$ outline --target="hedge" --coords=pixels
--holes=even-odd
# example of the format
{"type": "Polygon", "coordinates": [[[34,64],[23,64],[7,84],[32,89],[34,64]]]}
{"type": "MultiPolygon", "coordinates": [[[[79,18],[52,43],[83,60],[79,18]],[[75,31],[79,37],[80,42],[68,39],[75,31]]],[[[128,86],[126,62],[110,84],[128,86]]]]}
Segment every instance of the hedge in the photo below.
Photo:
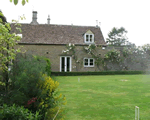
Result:
{"type": "Polygon", "coordinates": [[[90,75],[127,75],[142,74],[150,74],[150,71],[105,71],[95,72],[91,72],[87,71],[89,72],[52,72],[52,76],[75,76],[90,75]]]}

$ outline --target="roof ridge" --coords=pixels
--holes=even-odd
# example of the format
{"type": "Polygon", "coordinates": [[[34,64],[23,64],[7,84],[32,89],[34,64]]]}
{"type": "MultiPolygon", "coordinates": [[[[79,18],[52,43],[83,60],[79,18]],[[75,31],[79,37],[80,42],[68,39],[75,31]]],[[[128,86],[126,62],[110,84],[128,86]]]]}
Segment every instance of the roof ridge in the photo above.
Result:
{"type": "MultiPolygon", "coordinates": [[[[79,25],[71,25],[59,24],[39,24],[37,25],[33,25],[36,26],[43,25],[47,25],[60,26],[68,26],[81,27],[89,27],[100,28],[95,26],[91,26],[79,25]]],[[[27,23],[20,23],[19,24],[27,25],[31,25],[33,24],[27,23]]],[[[16,23],[12,23],[10,24],[14,24],[16,23]]]]}

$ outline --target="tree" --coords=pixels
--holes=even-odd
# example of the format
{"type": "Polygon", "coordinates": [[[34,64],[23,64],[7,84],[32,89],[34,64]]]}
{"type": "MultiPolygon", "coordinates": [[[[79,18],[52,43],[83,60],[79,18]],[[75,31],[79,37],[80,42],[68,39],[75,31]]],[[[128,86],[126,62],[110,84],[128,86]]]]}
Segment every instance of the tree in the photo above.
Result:
{"type": "MultiPolygon", "coordinates": [[[[11,3],[13,1],[15,5],[17,5],[19,0],[10,0],[11,3]]],[[[22,0],[22,5],[23,5],[27,4],[25,3],[29,1],[27,0],[22,0]]]]}
{"type": "Polygon", "coordinates": [[[149,55],[150,55],[150,44],[146,44],[142,46],[143,50],[149,55]]]}
{"type": "MultiPolygon", "coordinates": [[[[10,23],[7,23],[6,19],[1,11],[0,12],[0,70],[4,71],[3,72],[3,76],[5,81],[6,87],[6,91],[7,93],[8,81],[8,66],[12,60],[14,60],[17,53],[17,52],[21,52],[20,51],[19,47],[18,49],[14,49],[14,48],[17,44],[17,41],[20,41],[21,37],[18,36],[14,33],[10,33],[11,30],[10,23]]],[[[21,31],[22,30],[18,27],[16,27],[17,31],[18,29],[20,33],[21,31]]],[[[20,25],[18,24],[16,23],[16,25],[20,25]]],[[[15,20],[14,22],[16,22],[15,20]]]]}
{"type": "Polygon", "coordinates": [[[122,27],[120,28],[119,29],[114,27],[108,34],[108,38],[106,40],[108,41],[106,41],[109,45],[113,45],[118,46],[125,45],[127,41],[127,39],[126,35],[127,31],[126,32],[125,28],[122,27]]]}

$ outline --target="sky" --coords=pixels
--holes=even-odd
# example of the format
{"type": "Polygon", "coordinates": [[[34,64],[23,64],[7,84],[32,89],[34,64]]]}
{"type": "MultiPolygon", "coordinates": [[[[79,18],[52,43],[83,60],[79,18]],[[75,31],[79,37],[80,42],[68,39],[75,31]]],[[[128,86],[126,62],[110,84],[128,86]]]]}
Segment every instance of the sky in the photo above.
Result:
{"type": "Polygon", "coordinates": [[[17,6],[16,6],[12,3],[9,2],[9,0],[0,0],[0,8],[7,19],[8,22],[11,22],[12,19],[18,20],[19,16],[25,16],[27,20],[20,21],[20,23],[31,23],[32,19],[32,12],[33,10],[38,12],[37,16],[38,18],[37,20],[39,24],[46,24],[47,22],[48,15],[50,15],[50,19],[51,19],[50,23],[53,24],[69,25],[74,24],[72,25],[87,26],[95,26],[97,25],[96,20],[98,20],[98,24],[100,21],[100,27],[103,34],[105,41],[107,37],[108,39],[108,34],[112,29],[114,27],[121,28],[119,27],[124,27],[128,32],[126,36],[128,37],[128,41],[134,43],[138,46],[140,46],[146,44],[150,44],[150,9],[149,4],[150,6],[150,0],[29,0],[29,3],[27,3],[23,6],[21,5],[21,1],[19,0],[19,2],[17,6]]]}

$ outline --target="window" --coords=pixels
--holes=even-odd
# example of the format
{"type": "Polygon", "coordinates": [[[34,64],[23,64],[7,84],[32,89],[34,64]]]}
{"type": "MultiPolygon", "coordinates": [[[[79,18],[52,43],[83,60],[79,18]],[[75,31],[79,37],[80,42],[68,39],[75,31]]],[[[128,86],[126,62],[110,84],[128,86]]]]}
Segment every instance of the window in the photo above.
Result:
{"type": "Polygon", "coordinates": [[[84,67],[94,67],[94,59],[92,58],[84,58],[84,67]]]}
{"type": "Polygon", "coordinates": [[[93,43],[94,41],[94,35],[92,34],[85,34],[85,43],[93,43]]]}

